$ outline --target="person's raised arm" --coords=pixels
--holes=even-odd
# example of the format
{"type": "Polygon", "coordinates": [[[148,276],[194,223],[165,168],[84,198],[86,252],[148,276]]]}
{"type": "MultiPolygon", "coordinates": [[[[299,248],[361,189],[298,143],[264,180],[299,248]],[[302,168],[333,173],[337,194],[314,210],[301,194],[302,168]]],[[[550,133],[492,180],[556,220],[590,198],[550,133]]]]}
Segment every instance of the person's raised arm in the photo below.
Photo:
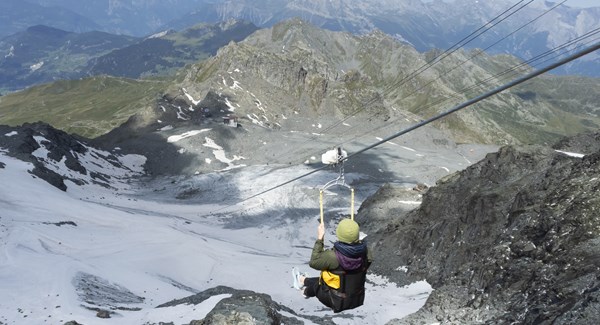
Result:
{"type": "Polygon", "coordinates": [[[331,250],[324,250],[324,243],[325,227],[324,223],[320,223],[318,227],[317,234],[317,239],[313,248],[310,261],[309,262],[309,266],[317,270],[332,270],[338,267],[339,265],[334,252],[331,250]]]}
{"type": "Polygon", "coordinates": [[[325,231],[325,227],[324,223],[320,223],[318,227],[317,235],[317,239],[323,241],[324,239],[325,231]]]}

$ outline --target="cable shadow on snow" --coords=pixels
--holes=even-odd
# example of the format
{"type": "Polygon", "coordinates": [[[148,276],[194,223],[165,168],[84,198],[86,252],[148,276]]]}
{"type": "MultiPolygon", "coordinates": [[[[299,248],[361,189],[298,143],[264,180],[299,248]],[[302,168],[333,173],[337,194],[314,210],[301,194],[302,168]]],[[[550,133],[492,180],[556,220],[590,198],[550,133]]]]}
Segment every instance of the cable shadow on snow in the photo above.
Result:
{"type": "MultiPolygon", "coordinates": [[[[310,176],[308,180],[298,180],[296,184],[286,184],[282,188],[288,187],[283,199],[278,200],[274,203],[268,203],[266,199],[261,203],[265,208],[235,208],[235,205],[249,197],[235,197],[228,193],[228,201],[233,212],[224,212],[216,214],[227,229],[240,229],[254,227],[284,227],[289,226],[290,220],[303,220],[300,222],[316,227],[320,220],[319,189],[328,181],[334,179],[339,175],[336,169],[327,168],[310,176]],[[307,209],[306,205],[315,207],[307,209]],[[298,207],[293,206],[298,203],[298,207]]],[[[390,164],[374,154],[362,154],[345,165],[345,172],[346,182],[355,189],[355,213],[365,199],[377,191],[380,186],[388,182],[401,183],[411,183],[414,181],[407,177],[398,177],[394,171],[383,170],[390,164]]],[[[342,186],[335,186],[327,189],[324,195],[324,216],[326,220],[338,221],[343,218],[350,216],[351,198],[350,192],[342,186]]],[[[324,167],[320,162],[309,166],[315,169],[324,167]]],[[[267,192],[251,200],[259,200],[262,196],[267,198],[271,192],[267,192]]],[[[283,182],[271,184],[275,187],[283,182]]],[[[399,162],[402,163],[402,158],[398,158],[399,162]]]]}

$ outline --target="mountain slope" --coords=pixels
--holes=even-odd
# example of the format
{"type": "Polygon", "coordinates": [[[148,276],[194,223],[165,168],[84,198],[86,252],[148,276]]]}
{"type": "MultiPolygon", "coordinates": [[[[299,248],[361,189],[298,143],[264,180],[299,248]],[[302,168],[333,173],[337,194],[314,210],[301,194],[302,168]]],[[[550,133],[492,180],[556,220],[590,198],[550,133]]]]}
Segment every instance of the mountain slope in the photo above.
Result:
{"type": "Polygon", "coordinates": [[[46,26],[38,25],[29,28],[25,31],[6,37],[0,41],[0,53],[4,53],[0,58],[0,90],[7,90],[12,91],[25,88],[32,85],[58,80],[78,78],[82,76],[81,70],[87,65],[89,60],[93,58],[134,43],[137,39],[132,37],[120,36],[99,32],[73,33],[46,26]]]}
{"type": "MultiPolygon", "coordinates": [[[[479,51],[459,51],[417,74],[412,73],[425,65],[435,53],[420,54],[413,48],[379,32],[357,37],[349,34],[325,31],[299,20],[291,20],[257,32],[243,42],[226,46],[216,56],[196,66],[194,75],[187,74],[180,87],[187,89],[194,98],[202,98],[213,91],[239,106],[234,110],[243,116],[256,111],[255,97],[260,99],[260,106],[267,109],[261,113],[270,125],[284,122],[283,117],[298,113],[308,116],[333,116],[344,118],[356,115],[370,121],[377,121],[392,130],[410,114],[428,118],[459,103],[516,78],[531,69],[516,58],[504,55],[491,56],[479,51]],[[243,88],[251,84],[251,93],[237,87],[237,83],[243,88]]],[[[594,105],[599,100],[594,89],[600,81],[589,78],[558,78],[541,76],[536,81],[502,93],[442,121],[437,125],[452,131],[460,141],[541,143],[555,141],[563,135],[594,129],[600,124],[598,112],[594,105]],[[540,90],[540,96],[532,97],[527,94],[540,90]],[[554,87],[563,91],[545,91],[554,87]],[[576,93],[587,94],[577,98],[576,93]]]]}
{"type": "MultiPolygon", "coordinates": [[[[599,282],[597,274],[600,224],[595,211],[599,210],[600,134],[587,134],[563,140],[552,148],[542,146],[504,147],[477,163],[439,180],[434,188],[386,185],[363,203],[356,217],[378,259],[371,267],[366,287],[368,297],[363,306],[340,315],[331,313],[315,300],[302,299],[284,278],[280,282],[264,276],[266,270],[273,274],[288,274],[290,265],[305,265],[315,234],[304,230],[318,212],[318,190],[313,186],[335,174],[327,171],[263,197],[255,204],[239,203],[240,196],[255,193],[270,185],[311,169],[306,166],[251,166],[235,171],[152,179],[137,183],[143,157],[121,154],[119,148],[102,152],[88,143],[39,123],[16,128],[0,126],[0,180],[11,187],[1,187],[0,205],[9,217],[0,218],[0,239],[6,243],[1,259],[6,270],[1,289],[0,319],[7,323],[18,322],[26,314],[33,323],[51,318],[93,324],[111,319],[126,324],[225,319],[238,323],[240,319],[283,320],[292,324],[307,322],[330,325],[339,323],[404,324],[447,322],[465,324],[496,323],[598,323],[599,282]],[[59,191],[36,178],[48,176],[32,170],[37,162],[59,177],[66,173],[67,192],[59,191]],[[257,282],[235,276],[238,267],[257,282]],[[234,209],[215,214],[215,208],[231,205],[234,209]],[[423,279],[435,286],[433,292],[423,279]]],[[[358,200],[364,200],[365,178],[353,173],[346,179],[359,187],[358,200]]],[[[335,217],[327,213],[326,237],[334,239],[335,217]]],[[[404,167],[397,174],[407,175],[404,167]]],[[[389,155],[387,161],[399,160],[389,155]]]]}
{"type": "MultiPolygon", "coordinates": [[[[314,232],[296,231],[315,221],[318,192],[313,186],[336,174],[326,171],[261,198],[260,204],[241,204],[232,211],[215,212],[215,208],[238,203],[241,196],[257,192],[279,181],[313,169],[310,165],[259,164],[193,175],[180,174],[166,177],[139,178],[144,157],[128,154],[125,148],[97,149],[87,140],[71,136],[40,123],[18,127],[0,126],[0,183],[11,185],[0,187],[0,239],[4,243],[0,257],[4,270],[0,292],[0,322],[19,323],[27,314],[27,322],[42,323],[49,318],[86,324],[109,322],[130,325],[165,322],[189,322],[193,320],[229,318],[230,310],[242,307],[244,319],[281,320],[291,324],[313,323],[327,325],[355,320],[365,324],[380,324],[394,317],[401,317],[418,309],[429,293],[431,287],[423,281],[407,287],[399,287],[371,273],[367,289],[376,293],[363,308],[334,316],[315,300],[302,299],[283,276],[276,281],[265,276],[265,265],[269,274],[289,275],[290,265],[306,265],[306,247],[314,242],[314,232]],[[376,313],[380,305],[396,305],[393,310],[376,313]],[[236,275],[241,267],[254,281],[236,275]],[[58,186],[66,185],[66,191],[57,190],[39,178],[58,186]]],[[[216,147],[225,140],[207,131],[196,139],[215,159],[232,156],[234,149],[216,147]]],[[[168,141],[175,136],[161,138],[164,144],[182,149],[194,139],[193,135],[178,128],[179,141],[168,141]]],[[[253,133],[248,140],[248,145],[260,138],[269,141],[268,133],[253,133]]],[[[161,163],[167,165],[186,153],[175,152],[161,163]]],[[[357,203],[370,190],[362,180],[362,189],[356,195],[357,203]]],[[[271,159],[270,152],[253,151],[261,159],[271,159]]],[[[333,218],[327,232],[328,238],[334,238],[333,218]]],[[[452,161],[463,162],[462,156],[454,155],[452,161]]],[[[363,177],[354,173],[348,177],[358,180],[363,177]]],[[[237,323],[240,319],[236,313],[230,322],[237,323]]]]}
{"type": "MultiPolygon", "coordinates": [[[[416,0],[398,2],[375,0],[355,2],[320,0],[271,0],[262,2],[240,1],[218,1],[203,4],[202,8],[168,25],[173,27],[180,26],[181,22],[206,21],[234,18],[248,20],[262,27],[268,27],[296,16],[321,28],[336,31],[346,31],[356,34],[365,34],[377,29],[411,44],[421,52],[437,49],[447,49],[462,41],[466,49],[484,48],[491,54],[508,53],[527,60],[548,51],[598,28],[600,24],[600,8],[574,8],[563,5],[555,8],[555,3],[539,1],[526,5],[507,0],[489,1],[455,0],[449,3],[441,1],[423,2],[416,0]],[[488,32],[481,26],[492,27],[488,32]]],[[[588,68],[599,63],[600,56],[594,54],[555,71],[554,73],[598,76],[597,69],[588,68]]],[[[574,43],[589,45],[593,38],[574,43]]]]}
{"type": "MultiPolygon", "coordinates": [[[[377,0],[354,1],[328,0],[273,0],[251,1],[211,0],[170,0],[166,1],[94,0],[83,2],[72,0],[28,0],[37,5],[49,6],[47,11],[56,6],[69,9],[99,24],[101,30],[113,33],[143,36],[170,29],[182,29],[202,22],[215,23],[233,18],[249,21],[260,27],[270,27],[279,22],[296,17],[322,28],[337,31],[346,31],[359,35],[378,29],[396,38],[410,43],[423,53],[435,48],[446,49],[477,31],[476,36],[464,46],[468,49],[489,48],[489,53],[509,53],[527,60],[596,29],[600,26],[600,7],[590,8],[571,8],[568,2],[556,7],[557,3],[538,0],[532,3],[507,0],[487,1],[459,0],[449,2],[441,1],[424,2],[417,0],[403,1],[377,0]],[[492,29],[486,32],[480,27],[493,25],[492,29]]],[[[559,69],[553,73],[597,76],[598,55],[593,55],[559,69]]],[[[37,24],[49,24],[49,21],[30,21],[29,25],[10,26],[12,32],[37,24]]],[[[81,31],[61,26],[51,26],[73,31],[81,31]]],[[[590,43],[592,38],[575,43],[590,43]]]]}
{"type": "Polygon", "coordinates": [[[101,32],[73,33],[45,26],[34,26],[0,41],[0,53],[6,53],[0,59],[0,91],[14,91],[38,84],[56,80],[73,79],[96,75],[108,75],[120,77],[137,78],[155,75],[167,75],[184,66],[215,54],[217,49],[232,41],[240,41],[256,30],[256,26],[246,22],[232,20],[227,22],[212,24],[202,24],[185,29],[180,32],[163,32],[144,39],[113,35],[101,32]]]}
{"type": "MultiPolygon", "coordinates": [[[[154,103],[149,104],[147,95],[131,97],[127,107],[150,107],[153,117],[143,119],[152,124],[164,114],[160,106],[163,97],[177,107],[189,107],[202,120],[199,110],[207,108],[218,118],[231,113],[238,115],[242,124],[253,124],[271,129],[292,128],[294,117],[328,119],[326,132],[332,134],[347,134],[342,125],[345,119],[362,121],[354,124],[354,135],[376,130],[386,136],[422,118],[428,118],[457,104],[520,76],[532,69],[513,57],[506,55],[491,56],[479,51],[459,51],[417,74],[412,73],[427,65],[436,52],[421,54],[413,48],[379,32],[361,36],[323,30],[300,20],[293,19],[256,32],[242,42],[229,44],[218,51],[215,56],[179,71],[174,81],[158,90],[155,83],[134,82],[139,87],[150,86],[144,93],[155,93],[154,103]]],[[[437,126],[451,131],[459,142],[502,143],[551,143],[562,136],[595,129],[600,123],[597,106],[599,80],[590,78],[540,76],[533,81],[509,90],[440,121],[437,126]]],[[[43,99],[27,99],[28,91],[3,97],[0,106],[4,123],[21,123],[45,118],[43,114],[30,109],[27,117],[14,112],[15,107],[36,107],[43,99]]],[[[86,95],[98,96],[93,87],[81,86],[82,94],[61,100],[69,103],[70,107],[91,107],[86,95]]],[[[115,111],[109,100],[96,103],[96,111],[115,111]]],[[[111,129],[95,128],[91,130],[78,129],[86,135],[106,133],[111,129]]],[[[74,129],[65,122],[57,122],[56,127],[74,129]]],[[[104,81],[100,78],[84,81],[89,84],[104,81]]],[[[81,125],[91,125],[96,122],[88,120],[81,125]]],[[[115,96],[125,100],[126,93],[115,96]]],[[[101,125],[115,125],[115,120],[101,125]]],[[[64,107],[55,108],[67,113],[64,107]]]]}
{"type": "Polygon", "coordinates": [[[5,37],[22,31],[32,26],[39,25],[44,25],[59,29],[75,32],[83,32],[103,29],[100,25],[94,22],[93,16],[81,15],[69,10],[69,6],[57,6],[55,3],[48,7],[37,4],[33,1],[11,0],[4,0],[0,2],[0,39],[5,37]]]}
{"type": "Polygon", "coordinates": [[[545,323],[591,324],[600,321],[598,300],[600,284],[597,271],[600,246],[600,224],[596,212],[600,206],[597,193],[600,183],[600,134],[594,133],[563,140],[552,148],[539,146],[519,147],[504,147],[477,163],[440,181],[425,194],[421,206],[409,212],[400,212],[401,189],[389,186],[382,189],[361,206],[359,221],[369,233],[377,228],[377,234],[370,237],[382,262],[374,267],[374,272],[386,272],[393,279],[404,282],[407,277],[426,278],[436,289],[420,312],[389,324],[409,324],[445,321],[464,324],[485,323],[545,323]],[[406,274],[390,271],[394,265],[406,265],[406,274]]]}
{"type": "Polygon", "coordinates": [[[149,75],[160,75],[169,74],[187,64],[196,62],[215,54],[218,49],[231,41],[239,42],[258,29],[254,24],[232,20],[231,21],[213,24],[203,24],[187,28],[180,32],[161,33],[147,38],[130,46],[125,46],[108,54],[95,58],[88,63],[88,67],[85,69],[87,74],[92,75],[108,74],[114,76],[137,78],[149,75]]]}
{"type": "MultiPolygon", "coordinates": [[[[29,0],[29,2],[48,7],[56,6],[66,8],[83,16],[94,20],[99,25],[103,27],[100,30],[111,33],[131,35],[141,37],[152,34],[163,27],[165,23],[185,14],[198,6],[203,0],[147,0],[143,1],[129,0],[89,0],[84,2],[75,0],[29,0]]],[[[199,20],[185,27],[200,23],[199,20]]]]}
{"type": "Polygon", "coordinates": [[[69,133],[76,133],[82,136],[94,137],[107,132],[123,123],[132,115],[137,114],[142,115],[147,108],[152,106],[157,94],[165,87],[165,81],[157,80],[134,80],[102,76],[79,80],[61,81],[33,87],[23,91],[0,97],[0,116],[3,124],[18,125],[28,122],[44,121],[69,133]]]}

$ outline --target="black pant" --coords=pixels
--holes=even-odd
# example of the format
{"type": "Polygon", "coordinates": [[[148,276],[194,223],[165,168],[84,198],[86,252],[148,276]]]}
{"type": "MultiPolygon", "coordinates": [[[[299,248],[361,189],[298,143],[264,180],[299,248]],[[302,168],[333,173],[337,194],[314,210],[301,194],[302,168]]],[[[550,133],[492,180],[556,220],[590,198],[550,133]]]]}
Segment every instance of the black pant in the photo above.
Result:
{"type": "Polygon", "coordinates": [[[305,278],[304,281],[305,288],[304,291],[304,295],[307,297],[315,297],[317,294],[319,286],[319,277],[312,277],[310,278],[305,278]]]}

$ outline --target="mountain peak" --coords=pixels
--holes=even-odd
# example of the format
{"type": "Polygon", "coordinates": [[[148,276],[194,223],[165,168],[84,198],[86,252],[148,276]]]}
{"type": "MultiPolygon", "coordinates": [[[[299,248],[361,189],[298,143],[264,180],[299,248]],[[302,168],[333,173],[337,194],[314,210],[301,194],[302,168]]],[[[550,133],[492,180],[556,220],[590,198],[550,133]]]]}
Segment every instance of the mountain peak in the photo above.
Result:
{"type": "Polygon", "coordinates": [[[25,30],[29,33],[47,35],[53,37],[65,37],[66,35],[73,34],[72,32],[65,31],[60,29],[44,25],[36,25],[28,28],[25,30]]]}

